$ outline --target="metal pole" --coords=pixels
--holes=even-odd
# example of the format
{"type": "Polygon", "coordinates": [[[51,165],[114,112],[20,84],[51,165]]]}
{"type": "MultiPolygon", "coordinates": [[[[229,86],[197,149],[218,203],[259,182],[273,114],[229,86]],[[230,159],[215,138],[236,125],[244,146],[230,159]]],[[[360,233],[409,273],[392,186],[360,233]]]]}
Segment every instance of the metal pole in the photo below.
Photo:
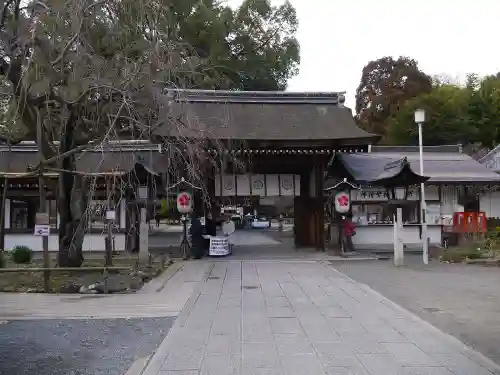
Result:
{"type": "MultiPolygon", "coordinates": [[[[425,191],[425,187],[424,183],[421,183],[421,220],[422,232],[423,260],[424,264],[428,264],[428,236],[426,218],[426,206],[425,191]]],[[[418,123],[419,141],[420,167],[420,173],[423,177],[424,174],[423,161],[423,150],[422,127],[422,123],[420,122],[418,123]]]]}
{"type": "MultiPolygon", "coordinates": [[[[42,145],[43,139],[43,132],[40,112],[37,110],[37,138],[38,154],[40,163],[38,185],[39,183],[39,212],[47,215],[47,204],[45,196],[44,171],[42,161],[44,161],[43,149],[42,145]]],[[[48,236],[42,236],[43,260],[44,264],[44,268],[50,268],[50,262],[48,246],[48,236]]],[[[44,292],[49,294],[50,290],[50,271],[45,269],[43,273],[44,277],[44,292]]]]}
{"type": "MultiPolygon", "coordinates": [[[[107,237],[105,247],[105,263],[106,267],[112,266],[113,260],[112,255],[113,257],[112,236],[112,221],[106,217],[107,237]]],[[[114,198],[112,195],[112,183],[111,178],[107,177],[106,180],[107,202],[106,213],[111,210],[112,206],[112,199],[114,198]]],[[[115,214],[116,216],[116,211],[115,214]]]]}

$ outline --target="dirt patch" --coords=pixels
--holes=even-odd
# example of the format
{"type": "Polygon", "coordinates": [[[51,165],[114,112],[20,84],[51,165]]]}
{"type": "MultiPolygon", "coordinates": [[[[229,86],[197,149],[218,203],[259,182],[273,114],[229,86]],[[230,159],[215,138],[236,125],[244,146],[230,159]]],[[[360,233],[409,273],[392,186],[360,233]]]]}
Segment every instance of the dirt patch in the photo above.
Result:
{"type": "MultiPolygon", "coordinates": [[[[126,292],[132,292],[140,289],[145,282],[159,275],[163,272],[161,260],[154,260],[150,267],[146,265],[140,265],[137,269],[137,256],[125,255],[118,255],[113,258],[113,266],[128,268],[121,270],[110,270],[108,274],[108,288],[109,293],[126,292]]],[[[28,264],[15,264],[6,255],[6,268],[26,269],[26,272],[0,272],[0,292],[44,292],[44,279],[43,272],[29,272],[30,268],[43,267],[43,261],[39,255],[28,264]]],[[[95,293],[102,293],[104,280],[103,269],[99,270],[71,271],[54,271],[50,272],[51,293],[77,293],[83,291],[89,292],[89,286],[97,287],[95,293]]],[[[84,262],[82,267],[104,267],[104,255],[91,254],[84,262]]],[[[56,263],[56,257],[52,255],[50,260],[53,267],[56,263]]]]}

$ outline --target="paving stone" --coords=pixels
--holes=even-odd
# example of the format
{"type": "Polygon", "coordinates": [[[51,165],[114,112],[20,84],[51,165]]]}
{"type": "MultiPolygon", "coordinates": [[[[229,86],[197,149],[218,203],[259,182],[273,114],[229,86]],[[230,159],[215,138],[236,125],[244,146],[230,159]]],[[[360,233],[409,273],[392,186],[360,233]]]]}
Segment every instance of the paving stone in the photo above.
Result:
{"type": "Polygon", "coordinates": [[[274,342],[273,334],[270,328],[259,326],[254,325],[250,326],[243,326],[242,331],[242,342],[257,342],[270,343],[274,342]]]}
{"type": "Polygon", "coordinates": [[[324,306],[319,308],[319,310],[325,317],[330,318],[350,318],[351,316],[347,311],[343,309],[339,306],[324,306]]]}
{"type": "Polygon", "coordinates": [[[280,366],[278,355],[276,348],[272,343],[264,344],[266,343],[242,343],[242,366],[246,368],[275,368],[280,366]]]}
{"type": "Polygon", "coordinates": [[[200,375],[237,375],[240,373],[241,363],[241,357],[237,355],[211,355],[206,357],[203,361],[201,370],[200,375]]]}
{"type": "Polygon", "coordinates": [[[447,368],[455,375],[492,375],[492,373],[485,368],[476,363],[464,355],[457,353],[452,354],[433,354],[432,357],[441,365],[447,368]]]}
{"type": "Polygon", "coordinates": [[[388,343],[395,342],[393,343],[404,342],[408,342],[407,338],[386,324],[380,324],[379,326],[375,326],[367,327],[365,326],[368,333],[374,337],[378,342],[384,343],[388,343]]]}
{"type": "Polygon", "coordinates": [[[200,369],[203,357],[204,350],[204,346],[180,346],[176,345],[171,347],[166,354],[165,359],[161,367],[161,370],[191,370],[200,369]]]}
{"type": "Polygon", "coordinates": [[[293,310],[289,307],[284,306],[286,307],[267,307],[266,312],[267,310],[267,315],[272,318],[292,318],[296,317],[296,316],[293,310]]]}
{"type": "Polygon", "coordinates": [[[346,367],[357,368],[362,366],[354,354],[349,347],[347,347],[342,343],[317,343],[313,345],[319,358],[324,366],[346,367]]]}
{"type": "Polygon", "coordinates": [[[388,351],[382,344],[376,341],[373,337],[368,334],[364,335],[352,336],[348,338],[343,338],[341,342],[345,344],[345,346],[351,349],[354,353],[365,354],[378,354],[387,353],[388,351]]]}
{"type": "Polygon", "coordinates": [[[325,375],[326,371],[321,364],[320,360],[313,354],[306,354],[302,355],[279,355],[286,375],[325,375]]]}
{"type": "Polygon", "coordinates": [[[366,334],[367,330],[356,320],[351,318],[328,318],[327,320],[332,326],[335,330],[337,332],[342,336],[344,334],[366,334]]]}
{"type": "Polygon", "coordinates": [[[284,370],[280,368],[242,368],[241,373],[241,375],[285,375],[284,370]]]}
{"type": "Polygon", "coordinates": [[[221,307],[241,307],[241,298],[237,297],[233,298],[221,298],[219,301],[218,306],[221,307]]]}
{"type": "Polygon", "coordinates": [[[309,341],[313,343],[330,342],[340,342],[341,338],[337,332],[329,325],[325,323],[323,324],[312,324],[302,324],[303,328],[309,341]]]}
{"type": "Polygon", "coordinates": [[[211,354],[236,354],[241,353],[241,339],[239,336],[223,335],[210,335],[206,348],[206,355],[211,354]]]}
{"type": "Polygon", "coordinates": [[[274,336],[276,344],[277,349],[280,354],[313,354],[314,350],[311,344],[307,340],[306,335],[294,334],[276,334],[274,336]]]}
{"type": "Polygon", "coordinates": [[[302,333],[303,331],[298,319],[294,318],[270,318],[271,328],[272,326],[272,331],[276,334],[293,334],[302,333]]]}
{"type": "Polygon", "coordinates": [[[265,300],[265,303],[267,307],[286,307],[290,306],[290,304],[286,297],[279,296],[277,297],[266,298],[265,300]]]}
{"type": "Polygon", "coordinates": [[[447,368],[443,367],[403,367],[402,371],[402,375],[453,375],[447,368]]]}
{"type": "Polygon", "coordinates": [[[384,343],[383,345],[396,360],[400,363],[405,366],[438,366],[438,364],[432,357],[425,353],[418,347],[412,343],[384,343]]]}
{"type": "Polygon", "coordinates": [[[359,367],[327,367],[325,368],[326,372],[327,375],[369,375],[365,368],[361,366],[359,367]]]}
{"type": "Polygon", "coordinates": [[[390,354],[358,354],[357,356],[360,361],[363,365],[368,371],[372,375],[401,375],[402,370],[402,366],[400,366],[390,354]]]}

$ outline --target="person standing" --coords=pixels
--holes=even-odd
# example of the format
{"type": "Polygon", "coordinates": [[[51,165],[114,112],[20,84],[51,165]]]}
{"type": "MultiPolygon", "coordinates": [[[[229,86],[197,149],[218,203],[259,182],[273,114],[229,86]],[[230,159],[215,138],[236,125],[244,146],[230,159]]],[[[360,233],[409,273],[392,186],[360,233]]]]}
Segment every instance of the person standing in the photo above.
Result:
{"type": "Polygon", "coordinates": [[[217,231],[216,227],[216,223],[211,212],[210,211],[207,215],[205,225],[206,230],[206,234],[210,236],[216,236],[216,231],[217,231]]]}
{"type": "Polygon", "coordinates": [[[157,211],[155,215],[156,227],[159,228],[160,224],[161,216],[160,218],[160,213],[158,212],[157,211]]]}
{"type": "Polygon", "coordinates": [[[200,220],[198,216],[193,212],[191,216],[191,225],[190,229],[191,239],[191,254],[196,260],[202,257],[204,253],[204,249],[205,245],[203,235],[203,227],[200,220]]]}
{"type": "Polygon", "coordinates": [[[344,248],[344,252],[354,252],[354,248],[352,240],[352,236],[356,235],[356,230],[355,232],[356,227],[354,223],[352,221],[352,216],[349,215],[344,218],[343,223],[343,234],[344,248]]]}

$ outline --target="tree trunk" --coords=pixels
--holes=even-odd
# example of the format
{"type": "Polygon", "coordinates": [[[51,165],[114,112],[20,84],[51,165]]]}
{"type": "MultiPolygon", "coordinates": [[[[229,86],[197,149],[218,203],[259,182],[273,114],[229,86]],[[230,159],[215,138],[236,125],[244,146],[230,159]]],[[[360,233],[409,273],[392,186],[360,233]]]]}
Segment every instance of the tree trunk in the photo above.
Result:
{"type": "MultiPolygon", "coordinates": [[[[88,180],[84,177],[70,172],[75,170],[75,154],[61,159],[60,165],[64,172],[61,172],[59,177],[58,202],[58,209],[60,217],[58,263],[60,267],[80,267],[84,261],[82,250],[84,237],[87,229],[86,211],[88,202],[88,180]]],[[[61,154],[74,148],[73,135],[73,124],[69,120],[61,140],[59,152],[61,154]]]]}
{"type": "Polygon", "coordinates": [[[87,227],[87,222],[85,214],[88,201],[88,189],[85,177],[62,172],[59,183],[59,209],[60,219],[58,264],[62,267],[80,267],[84,261],[82,250],[83,242],[87,227]]]}

